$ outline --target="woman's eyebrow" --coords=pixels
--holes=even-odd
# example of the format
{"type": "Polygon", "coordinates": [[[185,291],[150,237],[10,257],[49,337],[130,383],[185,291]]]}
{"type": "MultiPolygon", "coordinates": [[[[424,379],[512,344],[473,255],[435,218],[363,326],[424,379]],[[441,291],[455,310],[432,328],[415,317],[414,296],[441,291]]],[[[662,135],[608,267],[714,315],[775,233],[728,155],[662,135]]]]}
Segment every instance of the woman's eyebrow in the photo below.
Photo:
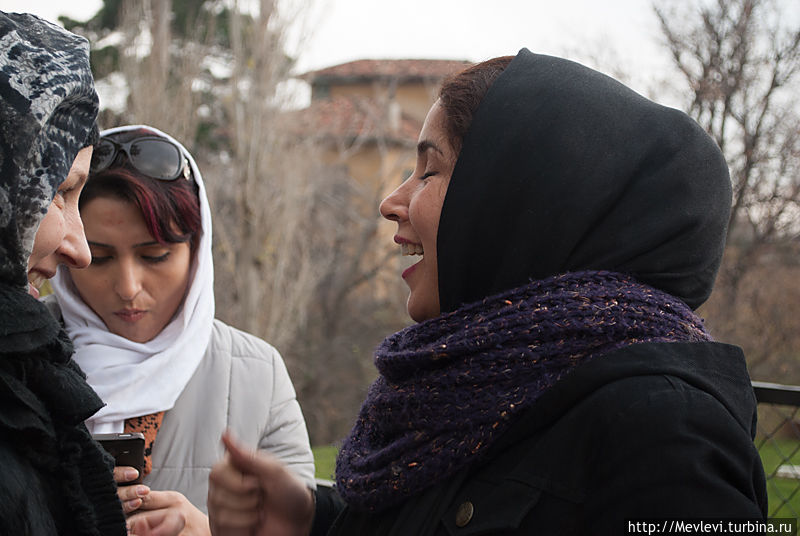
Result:
{"type": "MultiPolygon", "coordinates": [[[[149,241],[145,242],[136,244],[130,247],[135,248],[144,247],[158,245],[162,245],[156,241],[149,241]]],[[[103,248],[114,249],[114,246],[93,241],[87,240],[87,243],[91,246],[99,247],[103,248]]]]}

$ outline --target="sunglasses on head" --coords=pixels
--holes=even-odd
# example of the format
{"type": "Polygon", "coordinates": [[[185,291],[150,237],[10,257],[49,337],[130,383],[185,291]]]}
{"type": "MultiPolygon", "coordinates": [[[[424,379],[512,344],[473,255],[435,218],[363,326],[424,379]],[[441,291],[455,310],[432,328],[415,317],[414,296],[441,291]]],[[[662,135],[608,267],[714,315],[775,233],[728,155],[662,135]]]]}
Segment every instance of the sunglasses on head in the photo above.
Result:
{"type": "Polygon", "coordinates": [[[190,180],[191,171],[188,162],[176,144],[164,138],[153,136],[142,136],[126,142],[118,142],[104,135],[94,147],[90,168],[90,172],[99,172],[112,166],[122,152],[127,158],[127,162],[137,171],[153,179],[171,181],[181,177],[190,180]]]}

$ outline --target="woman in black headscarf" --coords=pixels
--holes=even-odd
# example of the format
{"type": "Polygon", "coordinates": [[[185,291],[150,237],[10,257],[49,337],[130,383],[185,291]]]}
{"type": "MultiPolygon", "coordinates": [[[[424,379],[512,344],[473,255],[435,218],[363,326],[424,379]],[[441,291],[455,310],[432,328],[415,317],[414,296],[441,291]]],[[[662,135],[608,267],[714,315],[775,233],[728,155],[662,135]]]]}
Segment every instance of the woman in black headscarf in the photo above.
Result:
{"type": "MultiPolygon", "coordinates": [[[[524,49],[516,56],[481,63],[446,81],[421,130],[415,173],[382,202],[381,214],[399,225],[395,240],[407,254],[424,256],[402,274],[410,289],[407,311],[418,323],[385,339],[374,356],[380,373],[337,460],[336,487],[346,505],[328,534],[621,534],[634,530],[628,522],[644,518],[763,518],[767,506],[763,471],[754,443],[756,405],[742,353],[737,347],[713,342],[694,310],[709,297],[721,258],[731,203],[730,182],[725,162],[716,144],[686,114],[655,104],[600,73],[562,59],[532,54],[524,49]]],[[[211,522],[220,529],[257,518],[234,495],[277,487],[275,463],[245,456],[230,444],[231,459],[212,471],[211,522]]]]}
{"type": "Polygon", "coordinates": [[[72,343],[43,304],[37,300],[38,288],[62,263],[77,268],[88,266],[90,257],[78,211],[78,198],[87,174],[97,131],[95,124],[98,106],[88,59],[88,42],[32,15],[0,12],[0,313],[0,506],[0,533],[12,535],[125,535],[126,527],[111,470],[113,462],[92,439],[82,422],[102,406],[102,402],[85,382],[83,374],[71,359],[72,343]]]}

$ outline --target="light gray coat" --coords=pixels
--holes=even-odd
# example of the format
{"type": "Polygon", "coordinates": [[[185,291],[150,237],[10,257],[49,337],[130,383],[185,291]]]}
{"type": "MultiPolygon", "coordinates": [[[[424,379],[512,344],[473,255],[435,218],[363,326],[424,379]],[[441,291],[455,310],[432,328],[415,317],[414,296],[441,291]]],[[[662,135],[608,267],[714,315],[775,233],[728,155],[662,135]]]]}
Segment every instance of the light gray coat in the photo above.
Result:
{"type": "MultiPolygon", "coordinates": [[[[228,428],[244,445],[269,451],[284,463],[311,488],[315,490],[314,463],[305,422],[291,381],[282,358],[276,349],[261,339],[215,319],[210,342],[203,359],[172,409],[166,412],[153,447],[152,458],[153,470],[142,482],[153,489],[178,491],[205,513],[208,488],[208,477],[212,466],[224,456],[224,450],[219,437],[228,428]]],[[[54,294],[42,299],[56,319],[62,317],[54,294]]]]}
{"type": "Polygon", "coordinates": [[[152,456],[153,470],[144,480],[145,484],[156,490],[172,490],[181,492],[196,506],[205,512],[210,469],[225,453],[219,438],[226,428],[249,447],[267,450],[280,459],[310,487],[314,487],[314,463],[304,419],[289,376],[282,358],[276,349],[261,339],[215,320],[210,344],[197,370],[172,409],[166,412],[154,444],[152,456]]]}

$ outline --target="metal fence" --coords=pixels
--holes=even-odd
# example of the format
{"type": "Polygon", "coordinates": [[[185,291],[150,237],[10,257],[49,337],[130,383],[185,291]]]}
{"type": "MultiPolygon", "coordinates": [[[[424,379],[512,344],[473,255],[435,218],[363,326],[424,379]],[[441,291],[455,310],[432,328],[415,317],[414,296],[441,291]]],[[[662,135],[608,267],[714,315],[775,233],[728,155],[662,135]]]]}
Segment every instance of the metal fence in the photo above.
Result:
{"type": "Polygon", "coordinates": [[[769,496],[769,518],[800,518],[800,386],[794,386],[760,382],[752,382],[758,403],[758,431],[756,439],[756,445],[761,455],[767,479],[767,489],[769,496]]]}

